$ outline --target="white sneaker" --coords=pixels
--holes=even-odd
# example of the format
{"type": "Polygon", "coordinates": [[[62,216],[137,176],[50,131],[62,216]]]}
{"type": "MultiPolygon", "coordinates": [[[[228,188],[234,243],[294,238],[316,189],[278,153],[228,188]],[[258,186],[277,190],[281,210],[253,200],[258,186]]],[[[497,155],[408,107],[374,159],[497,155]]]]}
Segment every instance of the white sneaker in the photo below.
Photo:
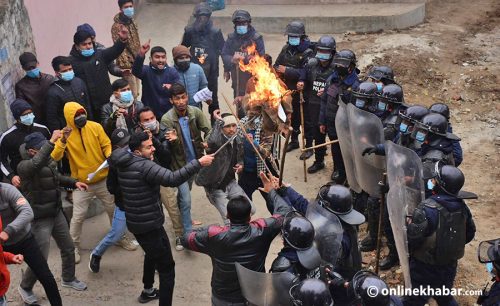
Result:
{"type": "Polygon", "coordinates": [[[184,248],[181,242],[181,238],[180,237],[176,237],[176,245],[175,247],[177,251],[181,251],[185,249],[184,248]]]}
{"type": "Polygon", "coordinates": [[[19,294],[20,294],[22,299],[25,304],[30,305],[36,305],[38,302],[36,295],[34,294],[32,290],[26,290],[22,288],[19,285],[18,290],[19,294]]]}
{"type": "Polygon", "coordinates": [[[75,248],[75,264],[76,264],[80,263],[81,259],[80,252],[79,248],[75,248]]]}
{"type": "Polygon", "coordinates": [[[71,288],[78,291],[82,291],[87,289],[87,285],[83,281],[79,281],[79,280],[75,278],[75,280],[68,282],[62,281],[61,286],[71,288]]]}

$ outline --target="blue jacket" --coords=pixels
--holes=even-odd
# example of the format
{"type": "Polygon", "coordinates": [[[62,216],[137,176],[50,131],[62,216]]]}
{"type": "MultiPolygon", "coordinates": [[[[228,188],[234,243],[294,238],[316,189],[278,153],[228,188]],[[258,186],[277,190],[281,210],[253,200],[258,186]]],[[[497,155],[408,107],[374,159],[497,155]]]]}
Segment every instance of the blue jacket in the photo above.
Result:
{"type": "Polygon", "coordinates": [[[145,58],[138,55],[135,60],[132,69],[133,75],[142,80],[142,101],[144,105],[152,108],[157,118],[161,118],[166,112],[172,108],[169,91],[163,88],[163,84],[167,84],[180,83],[178,72],[174,68],[167,66],[164,70],[159,70],[150,65],[144,65],[145,58]]]}
{"type": "Polygon", "coordinates": [[[357,69],[356,69],[343,80],[342,81],[335,70],[327,81],[328,86],[326,88],[321,98],[321,102],[319,120],[320,125],[326,125],[327,122],[334,123],[336,113],[338,109],[338,102],[340,97],[345,103],[349,103],[351,98],[351,92],[359,87],[360,82],[358,78],[357,69]]]}
{"type": "MultiPolygon", "coordinates": [[[[456,140],[454,140],[453,142],[452,140],[453,155],[455,163],[456,168],[457,167],[462,163],[463,159],[463,150],[461,146],[460,141],[456,140]]],[[[450,123],[448,126],[448,132],[453,133],[453,129],[450,123]]]]}
{"type": "Polygon", "coordinates": [[[250,24],[248,27],[248,31],[245,35],[240,35],[235,32],[229,34],[227,39],[222,50],[222,58],[224,67],[224,71],[231,71],[234,65],[232,62],[232,58],[236,52],[245,52],[241,49],[247,47],[255,43],[256,47],[256,50],[259,55],[265,55],[265,50],[264,41],[262,35],[258,34],[254,28],[250,24]]]}
{"type": "Polygon", "coordinates": [[[177,68],[177,66],[174,66],[179,76],[180,83],[183,84],[187,91],[189,99],[189,105],[194,106],[201,108],[201,102],[198,103],[194,101],[194,95],[202,89],[207,87],[208,83],[207,79],[203,70],[201,66],[191,62],[189,67],[186,71],[182,71],[177,68]]]}

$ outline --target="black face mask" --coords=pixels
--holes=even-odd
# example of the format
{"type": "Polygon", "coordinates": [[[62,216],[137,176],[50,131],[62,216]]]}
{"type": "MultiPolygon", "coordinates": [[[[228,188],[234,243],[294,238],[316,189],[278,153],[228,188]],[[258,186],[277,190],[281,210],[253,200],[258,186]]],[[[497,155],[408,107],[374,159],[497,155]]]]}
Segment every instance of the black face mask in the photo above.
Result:
{"type": "Polygon", "coordinates": [[[75,125],[76,127],[81,129],[82,128],[86,125],[87,121],[87,116],[85,115],[80,115],[74,119],[75,125]]]}
{"type": "Polygon", "coordinates": [[[176,60],[176,65],[179,70],[184,71],[188,70],[190,66],[190,60],[185,60],[179,61],[181,60],[176,60]]]}
{"type": "Polygon", "coordinates": [[[349,72],[347,67],[337,66],[336,65],[336,70],[339,76],[343,77],[347,76],[349,72]]]}

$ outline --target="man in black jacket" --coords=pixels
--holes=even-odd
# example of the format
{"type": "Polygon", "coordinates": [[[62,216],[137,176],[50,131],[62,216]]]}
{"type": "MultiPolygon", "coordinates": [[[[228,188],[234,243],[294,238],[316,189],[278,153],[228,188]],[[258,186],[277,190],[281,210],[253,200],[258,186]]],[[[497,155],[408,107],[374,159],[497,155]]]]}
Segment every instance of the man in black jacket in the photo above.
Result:
{"type": "MultiPolygon", "coordinates": [[[[155,266],[159,273],[160,283],[160,294],[159,305],[172,305],[173,291],[175,280],[175,263],[172,256],[169,240],[163,227],[164,216],[160,200],[160,185],[167,186],[178,186],[186,181],[204,166],[209,166],[214,158],[210,154],[192,161],[182,168],[174,172],[160,166],[153,161],[155,149],[150,137],[146,132],[133,134],[129,142],[131,153],[125,148],[114,150],[108,161],[111,167],[116,167],[118,175],[118,182],[122,195],[128,230],[133,233],[145,253],[144,261],[155,266]]],[[[109,192],[113,192],[112,187],[109,192]]]]}
{"type": "Polygon", "coordinates": [[[47,121],[47,126],[51,132],[55,130],[60,130],[66,126],[63,109],[66,102],[77,102],[83,106],[86,109],[89,119],[93,118],[92,110],[89,99],[89,95],[85,84],[82,79],[76,77],[69,57],[62,56],[58,56],[52,59],[52,66],[57,77],[48,89],[45,105],[45,117],[47,121]]]}
{"type": "Polygon", "coordinates": [[[103,104],[109,102],[109,98],[112,94],[111,84],[108,72],[108,65],[118,57],[123,51],[129,35],[127,29],[123,27],[119,34],[121,38],[111,47],[103,50],[97,49],[92,40],[91,34],[85,31],[80,30],[75,33],[73,39],[74,44],[70,54],[72,65],[76,76],[81,78],[85,82],[87,87],[94,116],[99,116],[103,104]]]}
{"type": "Polygon", "coordinates": [[[198,229],[183,236],[183,245],[193,251],[204,253],[211,257],[213,269],[212,276],[212,306],[219,306],[227,305],[242,306],[247,304],[242,294],[235,267],[236,262],[251,270],[259,272],[265,272],[265,260],[271,243],[280,231],[284,217],[291,209],[273,188],[273,178],[262,173],[260,174],[264,187],[259,189],[267,193],[274,206],[273,216],[269,218],[263,218],[251,221],[251,203],[245,195],[231,199],[227,206],[227,214],[231,225],[221,226],[214,225],[198,229]]]}

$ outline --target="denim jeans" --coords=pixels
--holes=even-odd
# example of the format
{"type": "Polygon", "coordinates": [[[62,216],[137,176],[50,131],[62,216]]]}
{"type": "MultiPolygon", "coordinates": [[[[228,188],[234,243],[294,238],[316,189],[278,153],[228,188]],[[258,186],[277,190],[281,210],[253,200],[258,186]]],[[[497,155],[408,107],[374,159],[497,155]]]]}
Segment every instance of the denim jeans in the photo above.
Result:
{"type": "MultiPolygon", "coordinates": [[[[205,186],[205,191],[208,199],[213,206],[218,210],[225,224],[229,224],[230,223],[227,217],[227,205],[230,199],[240,196],[247,197],[245,191],[241,187],[236,181],[237,180],[232,180],[224,189],[206,188],[205,186]]],[[[255,212],[255,207],[249,198],[249,200],[252,206],[252,216],[255,212]]]]}
{"type": "Polygon", "coordinates": [[[9,305],[7,303],[7,299],[6,295],[4,295],[0,297],[0,306],[5,306],[9,305]]]}
{"type": "Polygon", "coordinates": [[[107,234],[99,243],[92,252],[93,255],[101,256],[105,253],[108,248],[118,242],[123,236],[126,232],[127,228],[126,223],[125,212],[121,210],[117,207],[115,207],[111,228],[107,234]]]}
{"type": "Polygon", "coordinates": [[[178,193],[177,198],[183,226],[184,234],[188,233],[192,231],[191,205],[191,192],[190,194],[193,179],[191,179],[178,186],[178,193]]]}

